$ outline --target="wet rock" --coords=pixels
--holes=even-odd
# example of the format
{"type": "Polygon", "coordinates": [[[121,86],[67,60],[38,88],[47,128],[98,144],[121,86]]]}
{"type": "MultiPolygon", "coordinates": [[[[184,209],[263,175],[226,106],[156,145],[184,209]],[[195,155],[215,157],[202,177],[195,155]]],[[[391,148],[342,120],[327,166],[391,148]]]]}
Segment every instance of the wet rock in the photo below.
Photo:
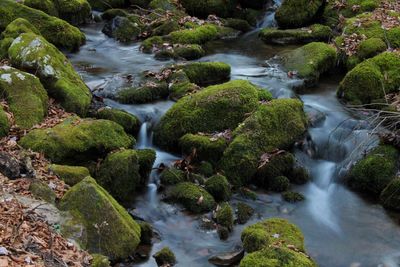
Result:
{"type": "Polygon", "coordinates": [[[238,263],[240,262],[244,255],[244,249],[239,249],[241,250],[237,250],[230,252],[222,253],[211,257],[208,261],[213,264],[217,266],[233,266],[238,263]]]}
{"type": "Polygon", "coordinates": [[[139,35],[141,31],[140,27],[128,19],[129,18],[117,16],[110,21],[106,23],[102,30],[102,32],[108,36],[116,39],[119,41],[124,42],[128,42],[137,40],[139,35]]]}
{"type": "Polygon", "coordinates": [[[0,152],[0,172],[7,177],[11,179],[19,178],[21,174],[20,169],[20,162],[12,156],[9,154],[5,152],[0,152]]]}
{"type": "Polygon", "coordinates": [[[167,247],[165,247],[163,248],[155,254],[153,256],[154,260],[155,259],[158,266],[162,266],[167,265],[171,266],[175,265],[176,261],[176,259],[174,253],[167,247]]]}
{"type": "Polygon", "coordinates": [[[304,108],[311,126],[316,127],[320,125],[325,121],[326,117],[326,116],[323,112],[318,110],[318,109],[306,105],[304,108]]]}

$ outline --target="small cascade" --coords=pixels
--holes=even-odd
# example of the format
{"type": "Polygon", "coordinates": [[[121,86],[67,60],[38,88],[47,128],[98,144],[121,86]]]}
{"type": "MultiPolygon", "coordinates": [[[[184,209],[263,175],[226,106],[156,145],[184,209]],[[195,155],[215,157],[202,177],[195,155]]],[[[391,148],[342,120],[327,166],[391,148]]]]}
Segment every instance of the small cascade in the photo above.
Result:
{"type": "Polygon", "coordinates": [[[152,147],[152,132],[149,132],[149,126],[150,126],[148,122],[144,122],[141,126],[138,136],[137,141],[137,146],[135,146],[139,149],[149,148],[152,147]]]}

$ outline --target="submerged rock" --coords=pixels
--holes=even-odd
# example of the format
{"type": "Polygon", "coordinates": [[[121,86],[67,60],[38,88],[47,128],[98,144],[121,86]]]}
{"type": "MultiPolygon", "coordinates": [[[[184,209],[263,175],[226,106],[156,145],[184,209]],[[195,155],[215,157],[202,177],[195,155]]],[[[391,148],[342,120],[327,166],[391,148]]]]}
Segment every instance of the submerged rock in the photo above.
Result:
{"type": "Polygon", "coordinates": [[[278,23],[279,27],[284,28],[297,28],[309,25],[317,19],[322,13],[324,7],[325,1],[323,0],[311,0],[313,1],[305,0],[285,0],[275,13],[275,18],[278,23]]]}

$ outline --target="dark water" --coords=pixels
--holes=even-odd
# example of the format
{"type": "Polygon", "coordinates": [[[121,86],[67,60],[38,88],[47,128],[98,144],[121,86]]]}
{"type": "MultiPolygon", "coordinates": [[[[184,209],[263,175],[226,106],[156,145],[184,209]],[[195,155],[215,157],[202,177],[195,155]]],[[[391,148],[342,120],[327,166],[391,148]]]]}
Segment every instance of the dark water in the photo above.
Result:
{"type": "MultiPolygon", "coordinates": [[[[307,112],[322,114],[323,119],[315,126],[308,130],[316,149],[311,155],[300,150],[295,151],[296,157],[311,173],[313,181],[306,185],[293,188],[306,196],[306,200],[298,204],[289,204],[281,200],[280,195],[261,192],[257,201],[252,201],[233,197],[232,204],[243,201],[252,206],[258,214],[247,225],[269,217],[279,217],[286,218],[299,226],[303,231],[308,252],[323,267],[400,266],[400,241],[399,220],[389,214],[379,205],[363,199],[340,183],[340,174],[345,173],[351,160],[357,158],[366,147],[373,145],[376,141],[367,123],[359,119],[345,109],[334,96],[341,77],[324,77],[319,86],[300,96],[307,112]]],[[[178,262],[177,266],[211,266],[207,260],[211,255],[232,250],[240,243],[240,234],[244,226],[236,226],[233,233],[227,241],[219,241],[216,231],[204,231],[199,226],[199,217],[186,215],[177,207],[162,202],[157,191],[157,175],[152,175],[146,193],[139,196],[134,204],[135,212],[151,223],[160,234],[161,241],[153,245],[153,253],[164,246],[169,246],[177,256],[178,262]]],[[[111,91],[127,83],[126,76],[134,80],[143,70],[158,70],[168,63],[154,60],[153,56],[141,53],[138,44],[122,45],[104,36],[101,32],[101,25],[92,25],[83,29],[87,36],[88,42],[78,54],[70,55],[72,61],[87,83],[93,89],[106,88],[111,91]]],[[[276,98],[295,97],[292,86],[302,81],[290,79],[271,59],[282,50],[293,49],[293,47],[276,47],[268,46],[259,41],[256,31],[234,40],[227,40],[214,43],[208,47],[209,55],[200,61],[224,61],[232,66],[232,79],[246,79],[271,91],[276,98]]],[[[155,167],[162,162],[167,163],[179,158],[153,146],[151,129],[174,102],[166,101],[143,105],[123,105],[107,99],[109,106],[125,109],[147,123],[142,126],[138,139],[138,148],[152,147],[158,152],[155,167]]],[[[154,260],[151,259],[135,266],[157,266],[154,260]]],[[[263,25],[269,26],[274,24],[268,12],[263,25]]]]}

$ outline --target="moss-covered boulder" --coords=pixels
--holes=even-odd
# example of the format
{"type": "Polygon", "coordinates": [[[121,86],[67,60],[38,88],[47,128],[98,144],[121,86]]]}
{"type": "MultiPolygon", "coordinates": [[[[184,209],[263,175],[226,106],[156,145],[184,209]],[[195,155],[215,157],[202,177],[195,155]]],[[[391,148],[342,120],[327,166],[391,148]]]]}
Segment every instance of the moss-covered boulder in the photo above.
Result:
{"type": "Polygon", "coordinates": [[[172,266],[176,263],[176,259],[174,253],[167,247],[165,247],[153,255],[153,257],[155,260],[158,266],[172,266]]]}
{"type": "Polygon", "coordinates": [[[313,42],[289,52],[282,55],[283,66],[289,71],[295,71],[298,77],[304,79],[304,87],[309,87],[313,86],[318,82],[320,75],[330,70],[336,66],[336,49],[333,47],[327,44],[319,42],[313,42]]]}
{"type": "Polygon", "coordinates": [[[13,41],[8,51],[9,58],[13,66],[26,70],[38,76],[42,82],[51,97],[54,97],[68,111],[75,112],[80,115],[84,115],[86,113],[91,101],[91,92],[65,56],[55,47],[44,39],[44,38],[33,33],[23,33],[13,41]]]}
{"type": "Polygon", "coordinates": [[[30,183],[29,190],[32,194],[35,197],[43,200],[49,203],[55,203],[56,197],[56,195],[54,191],[50,188],[48,184],[40,180],[34,180],[30,183]]]}
{"type": "Polygon", "coordinates": [[[370,104],[380,99],[384,98],[385,94],[393,92],[397,92],[400,85],[400,74],[398,70],[400,67],[400,55],[392,52],[386,52],[365,61],[358,65],[349,72],[346,75],[340,84],[338,91],[338,96],[345,100],[348,103],[357,105],[360,104],[370,104]]]}
{"type": "Polygon", "coordinates": [[[57,8],[54,0],[24,0],[23,3],[25,5],[34,9],[40,10],[51,16],[53,16],[57,17],[58,15],[58,10],[57,8]]]}
{"type": "Polygon", "coordinates": [[[317,266],[312,259],[311,259],[306,255],[287,248],[281,247],[272,247],[268,248],[265,248],[259,251],[247,254],[240,262],[240,267],[295,267],[315,267],[317,266]]]}
{"type": "Polygon", "coordinates": [[[181,45],[179,44],[174,46],[172,49],[169,47],[166,49],[162,49],[155,54],[156,59],[170,59],[168,58],[180,59],[193,60],[198,59],[204,56],[205,52],[201,45],[195,44],[187,44],[181,45]]]}
{"type": "Polygon", "coordinates": [[[44,118],[47,112],[48,98],[46,90],[43,87],[39,79],[32,75],[7,66],[0,66],[0,95],[6,98],[9,105],[9,109],[14,115],[15,124],[24,129],[30,128],[36,124],[40,123],[44,118]]]}
{"type": "Polygon", "coordinates": [[[273,151],[277,148],[284,149],[290,147],[298,137],[299,137],[306,131],[306,118],[301,101],[294,99],[277,99],[262,105],[243,122],[233,133],[233,140],[225,151],[222,159],[219,164],[224,171],[230,182],[236,185],[242,185],[246,183],[256,174],[261,157],[265,153],[273,151]]]}
{"type": "Polygon", "coordinates": [[[320,16],[321,16],[324,8],[325,0],[285,0],[275,13],[275,18],[278,23],[279,27],[284,28],[297,28],[309,25],[313,22],[320,16]]]}
{"type": "Polygon", "coordinates": [[[0,2],[0,31],[6,28],[7,25],[18,18],[24,18],[37,28],[46,39],[48,41],[58,47],[70,50],[77,50],[85,41],[85,35],[77,28],[62,20],[52,16],[50,16],[43,12],[26,6],[13,0],[4,0],[0,2]]]}
{"type": "Polygon", "coordinates": [[[140,227],[132,218],[124,208],[118,204],[115,200],[107,191],[97,184],[93,178],[88,177],[74,186],[65,194],[60,203],[60,209],[70,211],[77,221],[85,226],[85,230],[79,241],[82,247],[92,253],[99,253],[108,257],[113,261],[124,259],[131,255],[139,243],[141,234],[140,227]]]}
{"type": "Polygon", "coordinates": [[[90,174],[89,170],[85,167],[77,166],[61,165],[53,164],[49,166],[49,170],[55,174],[60,178],[67,184],[71,186],[73,186],[81,181],[85,178],[91,175],[90,174]]]}
{"type": "Polygon", "coordinates": [[[270,182],[273,179],[278,176],[285,176],[290,177],[292,176],[295,162],[295,158],[291,153],[285,152],[286,153],[281,153],[270,157],[268,162],[259,167],[257,170],[256,176],[254,177],[254,181],[256,184],[265,188],[269,188],[270,182]]]}
{"type": "Polygon", "coordinates": [[[151,82],[139,87],[135,87],[125,88],[118,92],[117,96],[117,100],[122,103],[128,104],[132,104],[134,103],[139,104],[148,103],[162,99],[168,98],[169,90],[167,83],[163,82],[151,82]]]}
{"type": "Polygon", "coordinates": [[[194,63],[187,64],[181,67],[191,82],[199,85],[204,86],[222,83],[228,81],[230,77],[231,72],[231,68],[228,64],[221,62],[196,62],[194,63]]]}
{"type": "Polygon", "coordinates": [[[128,17],[129,13],[126,10],[117,8],[112,8],[114,9],[109,9],[102,13],[101,16],[102,19],[107,21],[110,20],[111,20],[118,16],[123,17],[128,17]]]}
{"type": "Polygon", "coordinates": [[[11,125],[10,124],[8,117],[6,113],[3,109],[4,108],[0,107],[0,138],[8,135],[9,130],[11,125]]]}
{"type": "Polygon", "coordinates": [[[206,212],[212,210],[215,205],[215,201],[213,197],[204,189],[200,186],[189,182],[183,182],[174,186],[168,193],[168,199],[174,202],[182,205],[188,210],[195,213],[199,213],[206,212]]]}
{"type": "Polygon", "coordinates": [[[138,149],[140,150],[136,150],[137,156],[138,154],[139,168],[139,173],[142,179],[142,184],[147,182],[154,165],[156,158],[156,151],[153,149],[138,149]]]}
{"type": "Polygon", "coordinates": [[[289,245],[293,246],[300,251],[305,251],[304,246],[304,238],[302,233],[298,227],[284,219],[272,218],[273,219],[268,219],[249,226],[244,229],[241,235],[242,240],[244,249],[248,252],[253,252],[264,248],[270,245],[274,244],[278,244],[285,247],[289,245]]]}
{"type": "Polygon", "coordinates": [[[212,133],[216,131],[222,131],[236,128],[238,124],[244,120],[246,116],[257,108],[259,104],[261,89],[246,81],[237,80],[223,84],[208,87],[192,95],[181,98],[162,118],[155,130],[154,137],[155,142],[163,147],[174,149],[182,136],[188,133],[196,133],[201,132],[212,133]]]}
{"type": "Polygon", "coordinates": [[[99,11],[104,11],[113,8],[117,8],[124,7],[125,5],[125,1],[123,0],[88,0],[88,1],[93,9],[99,11]]]}
{"type": "Polygon", "coordinates": [[[170,33],[169,35],[165,36],[165,39],[175,44],[204,44],[210,41],[218,39],[221,33],[221,27],[210,24],[204,24],[206,25],[199,26],[191,29],[187,29],[175,31],[170,33]]]}
{"type": "Polygon", "coordinates": [[[200,161],[199,163],[195,165],[195,172],[199,174],[204,176],[205,177],[209,177],[213,175],[214,173],[214,169],[213,165],[209,162],[205,161],[200,161]]]}
{"type": "Polygon", "coordinates": [[[83,162],[103,156],[107,153],[116,149],[132,147],[134,143],[134,139],[126,134],[122,127],[114,122],[106,120],[80,119],[79,117],[70,117],[54,127],[46,129],[36,129],[30,132],[20,140],[19,144],[25,148],[29,148],[35,151],[44,153],[46,157],[50,159],[55,163],[75,163],[83,162]]]}
{"type": "Polygon", "coordinates": [[[229,17],[233,12],[237,4],[237,0],[209,0],[205,1],[187,0],[181,0],[180,2],[189,14],[198,17],[205,18],[209,15],[212,14],[216,15],[220,17],[229,17]]]}
{"type": "Polygon", "coordinates": [[[242,202],[239,202],[237,206],[236,213],[237,219],[237,223],[241,224],[245,224],[253,215],[254,213],[254,209],[250,206],[242,202]]]}
{"type": "Polygon", "coordinates": [[[71,24],[78,25],[84,23],[89,17],[91,13],[91,7],[87,0],[56,0],[56,5],[58,12],[58,16],[63,19],[71,23],[71,24]]]}
{"type": "Polygon", "coordinates": [[[293,29],[288,29],[266,28],[259,33],[259,37],[267,44],[291,44],[306,43],[320,41],[328,41],[332,36],[332,30],[327,26],[322,25],[318,24],[314,24],[307,28],[293,29]]]}
{"type": "Polygon", "coordinates": [[[217,207],[215,218],[216,222],[220,225],[227,228],[230,231],[232,231],[234,222],[233,211],[232,207],[226,202],[224,202],[217,207]]]}
{"type": "Polygon", "coordinates": [[[186,181],[187,176],[185,172],[176,168],[175,168],[171,167],[173,168],[168,168],[162,171],[161,175],[160,176],[160,180],[163,185],[175,185],[182,182],[186,181]]]}
{"type": "Polygon", "coordinates": [[[135,116],[123,110],[116,109],[110,108],[105,108],[98,110],[96,113],[96,118],[110,120],[115,122],[122,126],[127,133],[132,134],[137,134],[139,131],[141,123],[139,119],[135,116]]]}
{"type": "Polygon", "coordinates": [[[218,201],[228,201],[230,198],[232,193],[231,192],[230,185],[226,177],[222,175],[218,174],[213,176],[206,180],[205,185],[205,189],[218,201]]]}
{"type": "Polygon", "coordinates": [[[127,17],[123,17],[117,16],[110,21],[106,23],[102,30],[103,33],[112,38],[114,38],[119,41],[124,43],[133,41],[137,40],[141,32],[141,28],[135,23],[130,20],[127,17]]]}
{"type": "Polygon", "coordinates": [[[232,28],[236,30],[238,30],[244,33],[249,31],[253,28],[252,27],[249,23],[249,22],[243,19],[231,18],[229,18],[225,21],[224,26],[232,28]]]}
{"type": "Polygon", "coordinates": [[[358,162],[352,169],[349,174],[348,179],[349,184],[352,188],[376,197],[379,196],[382,191],[395,177],[397,171],[398,153],[396,148],[386,145],[381,145],[376,148],[363,159],[358,162]]]}
{"type": "Polygon", "coordinates": [[[346,65],[347,69],[350,70],[360,63],[366,59],[371,58],[383,52],[387,49],[387,46],[383,39],[377,38],[370,38],[365,40],[361,41],[358,47],[357,53],[347,58],[346,65]]]}
{"type": "Polygon", "coordinates": [[[271,179],[270,179],[268,187],[271,190],[275,192],[283,192],[289,189],[290,185],[290,180],[285,176],[277,176],[271,179]]]}
{"type": "Polygon", "coordinates": [[[393,179],[385,188],[380,195],[380,199],[382,204],[385,208],[396,210],[400,210],[400,178],[396,177],[398,178],[393,179]]]}

